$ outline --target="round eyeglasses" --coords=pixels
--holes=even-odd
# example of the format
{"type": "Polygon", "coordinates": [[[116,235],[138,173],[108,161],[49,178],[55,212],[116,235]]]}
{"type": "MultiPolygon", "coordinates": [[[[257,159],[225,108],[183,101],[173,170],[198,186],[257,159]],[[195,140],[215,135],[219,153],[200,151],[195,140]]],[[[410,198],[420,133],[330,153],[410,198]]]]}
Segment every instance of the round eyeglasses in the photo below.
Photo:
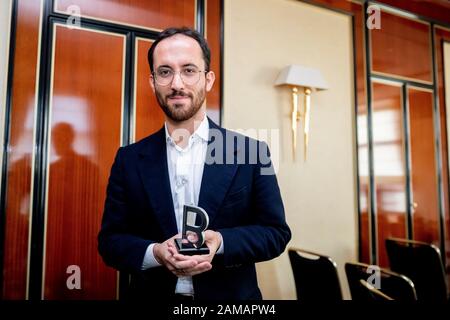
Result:
{"type": "Polygon", "coordinates": [[[209,71],[199,70],[195,68],[185,68],[177,72],[172,69],[168,68],[160,68],[154,72],[153,71],[153,76],[157,84],[163,86],[169,85],[173,80],[176,73],[179,73],[181,79],[185,85],[193,85],[197,83],[200,79],[200,73],[206,73],[209,71]]]}

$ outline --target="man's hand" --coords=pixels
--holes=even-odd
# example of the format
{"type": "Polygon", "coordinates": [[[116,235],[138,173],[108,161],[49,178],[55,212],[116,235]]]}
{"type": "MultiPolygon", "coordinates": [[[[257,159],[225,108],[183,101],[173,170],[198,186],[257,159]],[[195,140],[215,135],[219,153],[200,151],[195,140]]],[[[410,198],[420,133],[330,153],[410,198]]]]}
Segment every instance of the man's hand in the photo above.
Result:
{"type": "Polygon", "coordinates": [[[173,255],[173,259],[178,263],[193,261],[197,262],[190,267],[184,268],[173,273],[179,276],[191,276],[199,274],[208,271],[213,267],[211,263],[214,257],[222,242],[222,237],[220,233],[210,230],[205,230],[205,243],[208,247],[211,252],[207,255],[196,255],[190,256],[179,254],[177,250],[173,245],[168,247],[168,251],[173,255]]]}
{"type": "Polygon", "coordinates": [[[222,235],[218,232],[217,232],[210,230],[206,230],[205,233],[205,243],[208,247],[210,250],[210,254],[207,256],[210,256],[210,260],[211,262],[213,258],[220,246],[222,242],[222,235]]]}
{"type": "Polygon", "coordinates": [[[179,260],[174,258],[174,252],[177,253],[174,242],[174,238],[181,238],[181,234],[178,234],[160,244],[155,244],[153,248],[153,253],[155,258],[160,264],[164,266],[170,271],[177,276],[181,276],[186,275],[182,272],[185,270],[189,270],[199,264],[195,259],[189,259],[179,260]]]}

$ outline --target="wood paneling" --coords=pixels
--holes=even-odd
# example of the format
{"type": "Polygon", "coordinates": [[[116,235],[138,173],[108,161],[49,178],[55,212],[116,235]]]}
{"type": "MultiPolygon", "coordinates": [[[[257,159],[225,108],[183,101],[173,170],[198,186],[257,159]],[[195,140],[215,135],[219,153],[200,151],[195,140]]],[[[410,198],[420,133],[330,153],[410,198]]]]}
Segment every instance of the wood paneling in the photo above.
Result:
{"type": "Polygon", "coordinates": [[[97,236],[100,226],[109,171],[116,151],[120,145],[124,76],[124,55],[125,37],[86,29],[82,30],[70,29],[56,24],[54,55],[54,61],[50,127],[47,201],[44,292],[43,299],[114,299],[116,295],[116,281],[117,273],[111,268],[106,267],[97,251],[97,236]],[[79,266],[81,274],[81,290],[67,288],[66,281],[72,275],[67,273],[67,268],[72,265],[79,266]]]}
{"type": "MultiPolygon", "coordinates": [[[[446,106],[446,99],[444,82],[445,76],[444,74],[443,41],[450,42],[450,29],[435,28],[435,53],[437,77],[437,83],[439,102],[439,110],[441,134],[442,179],[443,183],[443,195],[444,217],[445,243],[450,244],[450,205],[449,184],[450,182],[448,162],[449,163],[448,157],[449,153],[448,146],[448,132],[447,113],[450,108],[450,106],[446,106]]],[[[446,266],[449,284],[450,282],[450,245],[446,245],[446,266]]],[[[450,63],[449,61],[445,63],[450,63]]]]}
{"type": "Polygon", "coordinates": [[[363,11],[363,6],[355,3],[350,3],[350,9],[354,16],[354,53],[356,84],[356,103],[357,107],[356,114],[357,119],[358,155],[359,187],[359,205],[360,221],[359,225],[360,241],[360,261],[371,264],[370,253],[370,225],[369,214],[370,210],[369,177],[368,148],[368,141],[367,118],[368,113],[367,106],[366,73],[365,66],[366,62],[364,44],[364,27],[365,23],[363,11]]]}
{"type": "Polygon", "coordinates": [[[388,266],[387,256],[384,243],[386,238],[391,237],[405,238],[406,234],[406,179],[404,149],[404,142],[402,114],[402,87],[377,83],[373,83],[373,99],[372,103],[373,111],[372,123],[373,131],[373,144],[374,166],[377,228],[378,258],[379,265],[384,267],[388,266]]]}
{"type": "Polygon", "coordinates": [[[38,69],[37,64],[39,52],[39,36],[41,1],[18,1],[14,64],[11,103],[10,134],[8,158],[6,210],[3,277],[3,286],[2,291],[4,299],[26,299],[29,240],[29,231],[31,220],[32,176],[35,117],[36,97],[38,69]]]}
{"type": "Polygon", "coordinates": [[[150,68],[147,59],[147,53],[151,45],[152,41],[148,39],[140,38],[136,38],[135,79],[135,142],[155,132],[161,128],[164,123],[164,114],[158,104],[156,97],[151,88],[149,83],[150,75],[150,68]]]}
{"type": "Polygon", "coordinates": [[[159,1],[137,0],[130,1],[128,0],[56,0],[55,10],[69,13],[74,12],[71,8],[77,7],[82,17],[88,17],[116,23],[124,24],[159,30],[174,26],[182,26],[195,27],[195,0],[169,0],[159,1]]]}
{"type": "Polygon", "coordinates": [[[435,244],[439,248],[439,216],[436,162],[433,114],[433,93],[429,91],[410,89],[408,91],[409,100],[410,142],[411,165],[412,201],[417,207],[413,209],[413,239],[435,244]]]}
{"type": "Polygon", "coordinates": [[[446,0],[417,0],[413,1],[397,0],[380,0],[378,1],[401,9],[433,19],[435,19],[450,24],[450,2],[446,0]]]}
{"type": "Polygon", "coordinates": [[[221,2],[220,0],[206,0],[206,36],[211,52],[211,63],[210,67],[216,76],[215,83],[211,91],[207,95],[207,99],[208,115],[219,124],[220,118],[221,96],[221,72],[220,67],[221,45],[221,2]]]}
{"type": "MultiPolygon", "coordinates": [[[[382,12],[381,19],[381,30],[371,30],[371,46],[367,47],[372,57],[371,66],[375,74],[383,75],[394,78],[406,84],[408,79],[432,85],[433,81],[431,39],[431,28],[428,22],[403,17],[390,13],[382,12]]],[[[369,226],[371,222],[367,214],[371,211],[370,204],[369,170],[367,130],[373,132],[383,130],[383,126],[376,128],[378,122],[376,118],[372,121],[372,128],[367,128],[367,112],[365,80],[366,72],[364,65],[364,36],[363,32],[365,21],[362,15],[364,11],[362,6],[350,0],[304,0],[313,4],[336,10],[344,11],[353,15],[355,28],[355,44],[357,100],[357,126],[359,165],[358,169],[360,210],[360,260],[369,263],[369,242],[375,235],[370,232],[369,226]]],[[[439,98],[439,118],[441,131],[440,142],[440,149],[442,168],[441,174],[443,183],[442,201],[445,217],[444,226],[447,262],[447,270],[450,270],[450,217],[449,208],[450,204],[449,195],[448,148],[444,88],[442,41],[450,41],[450,29],[446,30],[436,26],[435,51],[436,55],[437,83],[439,98]]],[[[380,2],[429,18],[450,23],[450,3],[439,0],[409,1],[397,0],[380,0],[380,2]]],[[[404,212],[399,216],[383,215],[383,210],[378,211],[377,221],[373,221],[378,232],[378,246],[381,264],[385,266],[386,258],[384,251],[384,237],[391,233],[406,238],[404,212]],[[397,232],[390,232],[389,227],[397,232]]],[[[401,107],[401,88],[386,90],[383,95],[392,96],[391,102],[395,101],[396,109],[401,107]]],[[[372,141],[374,145],[374,161],[381,160],[381,164],[390,165],[383,158],[382,146],[376,141],[372,141]]],[[[379,210],[380,204],[380,197],[384,197],[377,184],[375,192],[376,203],[379,210]]],[[[377,97],[381,89],[374,88],[373,101],[385,98],[377,97]]],[[[402,183],[397,182],[393,183],[398,187],[395,192],[405,193],[405,188],[398,189],[402,183]]],[[[429,225],[430,229],[425,232],[435,234],[435,226],[429,225]]],[[[436,186],[427,193],[433,198],[435,194],[436,186]]],[[[435,167],[428,170],[429,175],[435,175],[435,167]]],[[[428,141],[428,148],[434,146],[434,141],[428,141]]],[[[379,170],[379,164],[374,163],[375,170],[379,170]]],[[[375,176],[375,184],[379,183],[379,177],[375,176]]],[[[434,199],[434,205],[438,205],[438,200],[434,199]]],[[[415,99],[412,106],[415,107],[415,99]]]]}
{"type": "Polygon", "coordinates": [[[430,26],[427,24],[398,16],[381,11],[381,29],[371,29],[372,64],[372,70],[376,72],[402,77],[419,81],[432,82],[432,64],[431,49],[430,26]]]}
{"type": "MultiPolygon", "coordinates": [[[[44,232],[42,288],[34,287],[41,282],[38,274],[32,273],[33,292],[42,290],[42,299],[116,299],[117,271],[105,266],[97,251],[97,238],[103,209],[106,186],[114,156],[126,132],[122,132],[123,121],[126,129],[130,124],[132,140],[138,140],[154,132],[163,125],[164,118],[148,83],[150,73],[147,61],[147,53],[153,32],[134,33],[130,26],[136,26],[144,29],[161,30],[170,26],[196,27],[197,0],[148,1],[144,0],[54,0],[56,11],[70,13],[69,6],[77,6],[82,16],[96,20],[96,31],[87,28],[90,24],[72,30],[60,25],[53,35],[54,49],[50,43],[39,43],[38,29],[41,25],[53,28],[48,16],[39,21],[40,1],[17,0],[18,10],[15,46],[10,116],[10,135],[8,141],[4,255],[2,297],[6,299],[25,299],[27,294],[28,250],[38,259],[41,253],[33,251],[40,243],[29,244],[31,231],[44,232]],[[44,174],[45,180],[37,188],[45,187],[45,211],[36,213],[45,216],[45,224],[31,226],[31,210],[33,203],[33,169],[44,174]],[[41,83],[37,92],[38,57],[48,49],[50,55],[39,68],[52,73],[51,83],[41,83]],[[48,145],[48,162],[34,168],[33,151],[40,148],[41,136],[48,145]],[[81,290],[68,289],[66,282],[73,275],[67,272],[69,266],[80,267],[81,290]],[[125,36],[101,31],[108,27],[109,32],[130,30],[132,39],[136,39],[135,50],[126,51],[125,36]],[[43,101],[49,89],[51,102],[45,106],[45,113],[35,114],[38,96],[43,101]],[[48,110],[48,131],[34,133],[36,116],[45,122],[48,110]],[[124,73],[126,63],[135,68],[135,83],[124,83],[129,80],[124,73]],[[128,118],[127,100],[134,102],[131,119],[128,118]],[[122,25],[118,28],[102,22],[110,22],[122,25]],[[130,90],[131,98],[123,90],[129,86],[130,90]],[[125,56],[125,52],[134,52],[133,56],[125,56]]],[[[218,122],[221,90],[220,85],[220,0],[205,1],[206,29],[212,52],[212,67],[218,79],[212,93],[208,94],[208,112],[218,122]]]]}

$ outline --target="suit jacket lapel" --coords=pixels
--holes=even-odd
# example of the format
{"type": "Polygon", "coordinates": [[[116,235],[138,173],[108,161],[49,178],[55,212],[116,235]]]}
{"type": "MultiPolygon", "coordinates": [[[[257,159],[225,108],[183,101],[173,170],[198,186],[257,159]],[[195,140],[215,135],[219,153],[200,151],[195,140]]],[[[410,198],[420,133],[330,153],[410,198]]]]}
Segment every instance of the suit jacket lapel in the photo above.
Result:
{"type": "Polygon", "coordinates": [[[171,237],[177,233],[177,227],[169,179],[167,163],[167,157],[165,135],[164,127],[153,135],[148,138],[148,142],[144,145],[140,152],[139,163],[139,170],[144,186],[149,198],[152,207],[165,235],[166,239],[171,237]]]}
{"type": "MultiPolygon", "coordinates": [[[[204,209],[205,209],[209,216],[210,224],[211,225],[229,188],[235,174],[238,166],[235,158],[232,164],[225,164],[226,159],[226,144],[225,140],[226,134],[226,130],[218,126],[208,118],[210,127],[210,134],[206,158],[201,185],[198,205],[204,209]],[[211,140],[211,129],[214,129],[216,133],[220,133],[221,142],[217,141],[213,142],[211,140]],[[218,157],[223,161],[218,163],[211,163],[210,158],[216,156],[215,152],[222,152],[222,158],[218,157]],[[221,148],[217,148],[217,143],[222,143],[221,148]]],[[[234,145],[233,150],[228,150],[228,152],[233,152],[235,155],[237,151],[234,145]]]]}

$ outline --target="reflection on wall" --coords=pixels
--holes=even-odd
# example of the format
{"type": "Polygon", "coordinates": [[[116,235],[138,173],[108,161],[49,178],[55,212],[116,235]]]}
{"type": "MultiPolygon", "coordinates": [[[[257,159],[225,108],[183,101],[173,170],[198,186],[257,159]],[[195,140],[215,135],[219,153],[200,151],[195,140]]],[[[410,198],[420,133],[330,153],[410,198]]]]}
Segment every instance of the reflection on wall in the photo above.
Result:
{"type": "Polygon", "coordinates": [[[380,29],[371,29],[372,56],[372,65],[373,71],[385,74],[394,74],[402,77],[415,79],[432,83],[431,46],[430,28],[429,24],[402,17],[382,11],[381,16],[382,25],[380,29]]]}
{"type": "Polygon", "coordinates": [[[412,195],[411,206],[413,221],[413,233],[414,239],[437,245],[439,248],[439,228],[438,224],[439,214],[438,199],[436,160],[433,109],[433,92],[430,90],[409,87],[408,92],[410,133],[411,175],[412,195]]]}
{"type": "Polygon", "coordinates": [[[377,101],[374,105],[374,111],[372,120],[376,125],[376,129],[374,130],[373,143],[376,147],[378,152],[377,152],[375,160],[376,171],[379,176],[402,176],[405,174],[402,153],[403,155],[403,150],[401,130],[399,126],[402,122],[399,110],[383,110],[383,105],[389,105],[391,101],[377,101]]]}
{"type": "MultiPolygon", "coordinates": [[[[54,124],[63,123],[70,123],[71,126],[76,133],[76,135],[72,145],[73,151],[78,154],[83,155],[92,156],[94,151],[93,149],[91,135],[94,133],[89,130],[92,130],[92,126],[89,122],[89,115],[88,110],[92,108],[84,98],[77,96],[66,96],[58,95],[53,97],[53,103],[58,106],[58,112],[51,116],[54,124]]],[[[54,148],[54,144],[52,143],[50,153],[50,162],[52,163],[58,160],[59,158],[58,154],[54,148]]]]}
{"type": "Polygon", "coordinates": [[[3,283],[2,294],[2,299],[24,299],[28,297],[28,290],[27,286],[29,273],[29,265],[31,221],[31,196],[34,187],[32,180],[33,172],[35,113],[37,102],[36,92],[38,85],[38,59],[39,47],[38,43],[40,28],[40,14],[42,1],[17,1],[17,13],[13,79],[11,86],[11,112],[9,122],[8,160],[6,192],[6,207],[5,214],[3,283]]]}
{"type": "Polygon", "coordinates": [[[387,257],[384,244],[385,239],[389,237],[405,237],[406,201],[406,180],[404,152],[404,143],[402,113],[402,88],[397,85],[392,85],[380,83],[373,83],[373,101],[372,105],[373,111],[372,121],[373,135],[373,149],[375,182],[377,222],[378,230],[378,256],[380,265],[386,266],[387,262],[387,257]]]}

